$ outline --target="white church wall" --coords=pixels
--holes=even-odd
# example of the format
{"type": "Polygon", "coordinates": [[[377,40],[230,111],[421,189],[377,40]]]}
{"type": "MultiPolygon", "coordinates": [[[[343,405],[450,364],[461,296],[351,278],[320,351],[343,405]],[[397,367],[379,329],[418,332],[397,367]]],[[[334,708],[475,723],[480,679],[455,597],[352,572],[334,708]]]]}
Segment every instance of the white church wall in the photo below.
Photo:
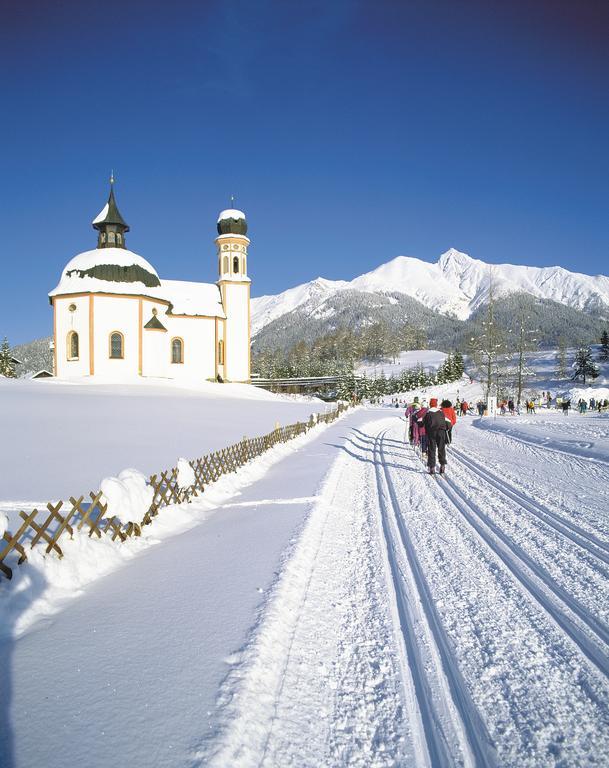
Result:
{"type": "Polygon", "coordinates": [[[55,338],[57,368],[56,375],[65,378],[78,378],[89,375],[89,296],[68,297],[55,297],[54,302],[56,340],[55,338]],[[78,333],[78,359],[70,360],[68,352],[68,334],[72,331],[78,333]]]}
{"type": "Polygon", "coordinates": [[[168,327],[166,354],[169,378],[177,379],[202,380],[215,378],[215,318],[191,317],[176,317],[166,316],[162,322],[168,327]],[[176,337],[182,339],[183,345],[183,363],[171,363],[171,340],[176,337]]]}
{"type": "Polygon", "coordinates": [[[159,330],[149,329],[143,329],[142,337],[143,347],[142,376],[147,377],[160,377],[165,378],[169,377],[169,369],[168,352],[170,340],[170,336],[168,332],[159,330]]]}
{"type": "Polygon", "coordinates": [[[227,316],[226,325],[226,338],[225,342],[226,354],[225,373],[228,381],[248,381],[250,376],[249,367],[249,349],[250,345],[249,330],[249,299],[250,287],[249,283],[226,282],[223,287],[223,292],[225,299],[225,311],[227,316]]]}
{"type": "Polygon", "coordinates": [[[138,376],[139,370],[139,297],[123,297],[96,295],[94,299],[94,366],[96,375],[107,376],[116,379],[132,379],[138,376]],[[110,359],[110,334],[116,331],[123,334],[123,357],[119,359],[110,359]]]}
{"type": "Polygon", "coordinates": [[[225,357],[223,360],[225,344],[225,319],[218,319],[216,323],[216,341],[217,347],[216,351],[217,367],[217,373],[223,380],[226,378],[225,373],[225,357]]]}
{"type": "Polygon", "coordinates": [[[167,305],[147,299],[143,300],[142,323],[143,327],[142,332],[142,377],[159,377],[166,378],[170,377],[168,352],[170,341],[170,333],[166,330],[146,329],[145,325],[154,317],[153,313],[156,309],[156,316],[159,321],[166,329],[168,328],[167,305]]]}

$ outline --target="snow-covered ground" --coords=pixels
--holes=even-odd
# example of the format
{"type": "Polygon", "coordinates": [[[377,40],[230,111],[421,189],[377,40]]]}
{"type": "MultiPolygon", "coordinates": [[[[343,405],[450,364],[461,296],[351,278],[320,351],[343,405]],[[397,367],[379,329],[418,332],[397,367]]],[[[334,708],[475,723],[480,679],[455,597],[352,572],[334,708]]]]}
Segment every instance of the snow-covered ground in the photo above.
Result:
{"type": "Polygon", "coordinates": [[[401,352],[395,361],[391,360],[380,363],[372,363],[366,362],[359,365],[356,370],[357,375],[365,375],[371,378],[375,378],[381,375],[381,371],[388,377],[394,375],[398,375],[406,370],[421,366],[426,370],[437,370],[447,357],[446,353],[434,350],[412,350],[401,352]]]}
{"type": "Polygon", "coordinates": [[[3,432],[0,481],[0,512],[9,513],[13,520],[19,509],[29,509],[52,500],[97,490],[102,479],[132,466],[147,475],[175,466],[180,457],[193,459],[248,437],[269,433],[279,423],[284,425],[307,420],[311,413],[323,412],[332,407],[318,400],[277,395],[250,386],[207,383],[188,385],[157,380],[144,380],[135,384],[96,384],[86,381],[70,383],[49,379],[31,381],[0,379],[0,422],[3,432]]]}
{"type": "MultiPolygon", "coordinates": [[[[588,397],[595,395],[594,389],[603,387],[603,393],[597,392],[596,396],[606,397],[605,392],[609,383],[609,363],[598,363],[599,345],[592,345],[594,362],[599,366],[599,376],[584,387],[580,379],[576,383],[569,378],[558,378],[556,374],[557,366],[557,349],[543,350],[527,355],[527,368],[535,374],[528,377],[527,384],[528,388],[535,391],[549,391],[553,394],[561,394],[570,395],[577,400],[581,396],[589,392],[588,397]]],[[[566,352],[567,369],[569,373],[577,351],[569,348],[566,352]]]]}
{"type": "MultiPolygon", "coordinates": [[[[455,427],[447,477],[429,478],[418,455],[403,441],[406,427],[401,408],[356,408],[339,421],[278,448],[212,487],[191,505],[164,510],[141,544],[95,581],[71,583],[70,558],[79,559],[77,536],[63,563],[26,565],[14,583],[0,582],[5,638],[0,644],[2,765],[59,767],[68,764],[150,766],[554,766],[605,765],[609,757],[609,415],[539,412],[533,416],[460,419],[455,427]]],[[[478,399],[481,386],[464,381],[418,394],[478,399]]],[[[234,404],[233,420],[240,421],[241,405],[234,404]]]]}

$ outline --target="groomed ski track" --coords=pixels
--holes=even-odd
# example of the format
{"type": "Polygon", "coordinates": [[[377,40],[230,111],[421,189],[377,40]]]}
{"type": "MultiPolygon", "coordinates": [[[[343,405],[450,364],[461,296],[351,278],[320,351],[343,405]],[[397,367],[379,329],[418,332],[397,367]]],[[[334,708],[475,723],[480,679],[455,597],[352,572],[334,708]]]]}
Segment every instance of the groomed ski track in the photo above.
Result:
{"type": "Polygon", "coordinates": [[[143,553],[123,569],[97,581],[76,601],[16,642],[12,655],[15,749],[10,768],[57,767],[72,763],[98,768],[120,762],[134,768],[276,768],[411,768],[580,766],[609,764],[609,526],[598,464],[573,461],[566,470],[558,455],[481,428],[469,417],[458,422],[446,477],[428,477],[420,458],[405,441],[401,411],[371,408],[355,410],[278,462],[198,526],[143,553]],[[47,727],[68,709],[74,722],[101,723],[72,742],[64,729],[47,727]],[[124,669],[141,684],[125,685],[124,669]]]}
{"type": "MultiPolygon", "coordinates": [[[[315,508],[238,665],[224,683],[218,732],[198,753],[200,765],[391,766],[535,766],[601,764],[609,759],[609,650],[607,557],[609,545],[595,518],[573,522],[568,512],[505,480],[456,444],[449,449],[450,471],[446,477],[427,477],[419,457],[403,440],[405,423],[395,414],[346,431],[344,448],[329,472],[315,508]],[[286,631],[290,639],[272,645],[286,631]],[[361,664],[361,648],[366,648],[366,664],[361,664]],[[297,563],[299,585],[292,570],[297,563]]],[[[553,454],[547,458],[548,484],[556,482],[553,454]]],[[[465,421],[461,426],[470,441],[480,433],[465,421]]],[[[513,450],[524,452],[514,440],[513,450]]]]}

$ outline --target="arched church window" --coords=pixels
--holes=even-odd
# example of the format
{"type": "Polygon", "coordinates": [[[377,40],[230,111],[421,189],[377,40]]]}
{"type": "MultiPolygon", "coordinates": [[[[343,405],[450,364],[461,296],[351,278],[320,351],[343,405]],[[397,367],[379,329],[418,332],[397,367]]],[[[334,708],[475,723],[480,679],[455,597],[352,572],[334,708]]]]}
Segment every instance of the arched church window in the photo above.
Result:
{"type": "Polygon", "coordinates": [[[223,365],[224,363],[224,343],[221,339],[218,343],[218,364],[223,365]]]}
{"type": "Polygon", "coordinates": [[[173,338],[171,342],[171,364],[179,364],[183,363],[183,340],[180,338],[173,338]]]}
{"type": "Polygon", "coordinates": [[[68,334],[67,345],[67,354],[68,360],[79,360],[79,340],[78,333],[74,331],[70,331],[68,334]]]}
{"type": "Polygon", "coordinates": [[[234,275],[239,273],[239,258],[240,257],[236,256],[233,259],[233,271],[234,275]]]}
{"type": "Polygon", "coordinates": [[[223,271],[224,273],[228,273],[229,269],[229,263],[228,256],[224,256],[224,264],[223,271]]]}
{"type": "Polygon", "coordinates": [[[118,233],[116,235],[116,241],[117,245],[121,245],[122,239],[121,235],[122,234],[118,233]]]}
{"type": "Polygon", "coordinates": [[[120,332],[117,331],[110,334],[110,344],[109,357],[112,359],[123,359],[124,355],[124,335],[120,332]]]}
{"type": "Polygon", "coordinates": [[[110,243],[114,243],[115,241],[115,233],[111,231],[109,231],[107,236],[108,238],[108,242],[110,243]]]}

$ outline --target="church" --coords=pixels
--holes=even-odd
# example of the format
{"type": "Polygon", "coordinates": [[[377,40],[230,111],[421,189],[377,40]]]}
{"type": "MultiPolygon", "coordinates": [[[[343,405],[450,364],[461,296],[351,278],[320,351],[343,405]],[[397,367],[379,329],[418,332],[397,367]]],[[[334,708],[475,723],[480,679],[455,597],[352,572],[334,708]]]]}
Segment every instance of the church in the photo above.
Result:
{"type": "Polygon", "coordinates": [[[250,382],[250,280],[247,273],[248,239],[244,212],[234,209],[223,210],[218,217],[216,243],[219,280],[215,284],[161,279],[152,265],[141,256],[127,249],[125,237],[129,227],[117,209],[112,178],[108,202],[91,224],[97,232],[97,248],[76,255],[65,267],[58,285],[48,295],[53,309],[54,375],[62,379],[78,379],[84,377],[130,381],[148,377],[194,381],[208,380],[238,382],[250,382]]]}

